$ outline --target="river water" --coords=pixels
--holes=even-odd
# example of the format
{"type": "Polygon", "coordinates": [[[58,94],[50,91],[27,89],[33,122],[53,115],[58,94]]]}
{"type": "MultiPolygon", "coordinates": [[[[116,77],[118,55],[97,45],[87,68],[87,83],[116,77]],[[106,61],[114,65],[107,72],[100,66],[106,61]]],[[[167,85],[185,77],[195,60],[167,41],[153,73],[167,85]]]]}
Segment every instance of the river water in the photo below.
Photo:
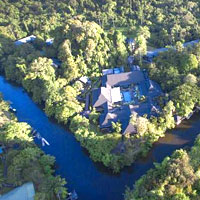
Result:
{"type": "Polygon", "coordinates": [[[56,157],[56,162],[57,168],[56,173],[67,179],[69,192],[74,189],[75,189],[79,196],[79,200],[122,200],[126,185],[132,187],[135,181],[149,169],[153,166],[153,162],[161,162],[165,156],[170,155],[176,149],[184,147],[188,147],[192,145],[197,134],[200,133],[200,115],[196,114],[188,121],[184,121],[182,125],[173,130],[168,133],[165,138],[161,138],[154,146],[152,150],[146,158],[140,159],[133,165],[124,169],[120,174],[114,175],[108,170],[100,164],[94,164],[88,156],[86,151],[80,147],[79,143],[77,142],[72,133],[68,132],[64,127],[47,118],[47,117],[41,108],[34,103],[22,87],[15,86],[8,82],[0,75],[0,92],[2,92],[5,100],[12,102],[12,106],[17,109],[16,115],[19,121],[27,122],[35,129],[50,143],[50,146],[41,147],[45,152],[56,157]]]}

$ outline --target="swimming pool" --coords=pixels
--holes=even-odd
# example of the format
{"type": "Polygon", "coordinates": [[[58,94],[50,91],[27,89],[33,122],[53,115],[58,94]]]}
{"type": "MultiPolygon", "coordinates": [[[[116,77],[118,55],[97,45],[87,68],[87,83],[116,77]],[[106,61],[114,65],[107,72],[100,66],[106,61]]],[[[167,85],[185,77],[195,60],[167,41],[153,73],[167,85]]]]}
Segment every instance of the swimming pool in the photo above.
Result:
{"type": "Polygon", "coordinates": [[[129,91],[123,91],[122,94],[123,94],[123,98],[124,102],[131,102],[132,100],[131,95],[129,91]]]}
{"type": "Polygon", "coordinates": [[[114,74],[118,74],[121,73],[120,68],[114,68],[114,74]]]}

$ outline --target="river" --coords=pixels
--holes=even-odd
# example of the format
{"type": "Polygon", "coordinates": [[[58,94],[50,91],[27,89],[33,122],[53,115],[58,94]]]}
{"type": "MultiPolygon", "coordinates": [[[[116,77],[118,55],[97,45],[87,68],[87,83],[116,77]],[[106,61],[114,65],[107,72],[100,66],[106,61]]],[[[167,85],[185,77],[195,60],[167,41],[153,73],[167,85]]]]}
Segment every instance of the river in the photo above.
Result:
{"type": "Polygon", "coordinates": [[[195,114],[189,121],[184,121],[182,125],[173,130],[168,133],[165,138],[161,138],[154,146],[146,158],[140,159],[133,165],[124,169],[120,174],[114,175],[108,170],[100,164],[94,164],[88,156],[84,149],[81,148],[79,143],[77,142],[72,133],[68,132],[64,127],[59,125],[47,117],[42,109],[32,101],[28,94],[24,91],[22,87],[16,86],[8,82],[0,75],[0,92],[2,92],[5,100],[12,102],[12,106],[17,109],[16,115],[19,121],[27,122],[35,129],[50,143],[50,146],[41,147],[45,152],[56,157],[56,164],[57,166],[56,173],[67,179],[69,192],[74,189],[75,189],[79,196],[79,200],[122,200],[126,185],[131,187],[137,179],[153,166],[153,162],[161,162],[165,156],[170,155],[176,149],[192,145],[196,136],[200,131],[200,119],[199,114],[195,114]]]}

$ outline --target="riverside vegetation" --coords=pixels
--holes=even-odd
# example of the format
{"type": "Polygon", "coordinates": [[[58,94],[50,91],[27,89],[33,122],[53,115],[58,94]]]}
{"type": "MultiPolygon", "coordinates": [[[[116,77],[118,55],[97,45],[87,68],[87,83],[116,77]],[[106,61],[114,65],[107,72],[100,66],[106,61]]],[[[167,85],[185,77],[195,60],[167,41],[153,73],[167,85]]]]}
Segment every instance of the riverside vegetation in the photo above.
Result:
{"type": "Polygon", "coordinates": [[[9,110],[9,103],[3,100],[2,95],[0,95],[0,144],[3,152],[0,156],[1,161],[0,164],[0,195],[10,190],[27,182],[33,182],[36,191],[35,200],[44,200],[59,199],[66,199],[67,194],[67,190],[65,187],[66,181],[59,176],[54,176],[54,167],[55,159],[53,156],[47,155],[38,147],[34,144],[33,138],[31,134],[32,128],[27,123],[23,122],[18,122],[16,117],[9,110]]]}
{"type": "Polygon", "coordinates": [[[151,169],[136,182],[133,191],[129,189],[126,190],[125,197],[126,200],[161,200],[159,199],[168,200],[198,200],[200,195],[200,174],[199,170],[200,164],[199,156],[200,152],[200,134],[196,140],[194,145],[190,151],[182,150],[177,150],[173,153],[171,157],[167,157],[160,163],[155,163],[155,169],[151,169]]]}
{"type": "MultiPolygon", "coordinates": [[[[184,49],[181,43],[199,38],[200,34],[199,19],[199,12],[200,2],[196,1],[146,0],[115,0],[98,1],[94,0],[72,0],[65,2],[60,0],[56,1],[49,0],[45,1],[20,1],[2,0],[0,4],[0,60],[1,72],[5,74],[7,79],[22,85],[32,96],[34,101],[43,105],[46,113],[49,117],[55,117],[60,123],[69,124],[70,129],[82,146],[86,148],[93,160],[101,162],[115,172],[119,172],[123,167],[132,164],[138,155],[145,155],[155,141],[164,135],[167,129],[175,127],[174,114],[184,117],[189,115],[200,102],[200,44],[184,49]],[[132,117],[132,122],[137,126],[138,134],[132,136],[126,135],[122,141],[120,131],[120,124],[114,124],[114,133],[102,134],[98,127],[98,114],[94,109],[88,119],[80,115],[85,105],[78,101],[76,96],[85,98],[82,92],[83,86],[78,80],[81,76],[87,75],[91,80],[93,85],[98,84],[102,69],[122,65],[127,69],[126,60],[128,55],[133,55],[142,68],[147,68],[151,79],[159,83],[165,93],[159,100],[162,111],[159,116],[148,119],[144,116],[139,118],[132,117]],[[171,48],[168,52],[162,53],[149,64],[142,63],[142,56],[146,54],[147,46],[156,47],[163,47],[167,45],[174,45],[177,49],[171,48]],[[30,34],[36,35],[38,39],[32,44],[26,44],[16,47],[13,42],[30,34]],[[125,37],[133,37],[136,42],[136,50],[132,51],[125,43],[125,37]],[[51,57],[60,59],[62,63],[60,68],[53,68],[51,57]],[[50,37],[54,37],[54,42],[52,46],[47,46],[44,41],[50,37]],[[121,144],[127,148],[122,152],[117,150],[121,144]]],[[[199,198],[199,164],[198,160],[199,144],[199,136],[194,146],[190,152],[183,150],[176,151],[172,156],[167,158],[160,164],[156,164],[156,169],[151,170],[136,183],[135,191],[126,190],[125,200],[136,199],[161,199],[186,200],[199,198]]],[[[12,150],[9,161],[12,171],[14,159],[13,155],[21,154],[19,159],[23,159],[23,155],[29,154],[30,148],[35,148],[33,158],[37,165],[33,166],[42,178],[44,187],[36,188],[38,199],[47,198],[54,199],[56,193],[61,190],[64,198],[66,191],[63,187],[65,181],[58,177],[52,177],[53,158],[45,155],[30,141],[32,137],[26,136],[26,140],[15,137],[16,142],[20,143],[20,151],[12,150]],[[51,197],[46,197],[46,189],[58,179],[59,186],[52,190],[51,197]],[[40,170],[44,167],[41,163],[48,163],[44,176],[40,170]]],[[[9,130],[16,126],[20,132],[22,127],[28,134],[30,126],[19,123],[12,119],[12,126],[7,126],[9,130]]],[[[24,177],[12,177],[14,184],[20,184],[24,182],[24,177]]],[[[5,118],[1,124],[9,123],[5,118]]],[[[28,173],[29,180],[36,181],[31,178],[28,173]]],[[[10,138],[11,145],[14,139],[10,138]]],[[[1,180],[4,181],[1,173],[1,180]]]]}
{"type": "Polygon", "coordinates": [[[145,155],[151,147],[153,142],[157,141],[160,137],[164,136],[165,131],[175,127],[174,116],[175,113],[181,116],[186,116],[191,112],[195,105],[199,104],[200,95],[198,93],[199,59],[199,44],[191,49],[182,48],[181,44],[177,43],[177,51],[172,49],[168,52],[159,56],[152,64],[145,66],[149,71],[151,78],[161,84],[162,88],[167,94],[159,99],[162,112],[158,117],[152,117],[148,120],[145,116],[137,119],[133,116],[131,121],[137,126],[138,134],[133,136],[126,135],[122,144],[120,132],[116,132],[109,134],[102,134],[98,126],[98,114],[94,110],[88,119],[78,114],[84,109],[84,104],[77,100],[77,96],[84,98],[84,94],[82,94],[83,84],[78,79],[82,76],[86,75],[92,80],[92,84],[98,82],[103,66],[107,67],[122,64],[126,65],[126,60],[127,56],[130,52],[126,45],[124,36],[118,31],[105,32],[99,25],[94,22],[86,21],[78,18],[74,19],[70,19],[64,26],[58,28],[54,36],[54,42],[52,46],[46,46],[44,42],[38,39],[32,44],[25,44],[21,46],[14,46],[13,42],[2,36],[4,43],[3,54],[1,58],[1,69],[5,74],[6,78],[21,84],[32,96],[34,101],[43,104],[46,114],[50,117],[55,117],[60,122],[65,124],[70,123],[70,128],[80,142],[82,146],[88,150],[91,158],[95,161],[103,162],[103,164],[117,172],[125,166],[129,165],[135,160],[138,155],[145,155]],[[51,57],[58,57],[62,62],[61,67],[57,68],[53,67],[51,57]],[[120,145],[124,145],[126,147],[124,152],[117,150],[120,145]]]}
{"type": "Polygon", "coordinates": [[[39,1],[28,3],[24,0],[23,5],[27,5],[25,10],[20,2],[1,1],[2,9],[9,6],[8,13],[2,10],[1,17],[0,55],[1,71],[7,79],[21,84],[32,96],[34,101],[44,105],[44,110],[49,117],[54,117],[61,123],[70,124],[70,128],[83,147],[87,149],[92,159],[101,163],[117,172],[122,168],[133,163],[138,155],[145,155],[155,141],[162,137],[167,129],[175,128],[174,115],[187,116],[199,102],[200,96],[197,91],[199,90],[199,58],[200,52],[198,43],[194,48],[183,48],[181,42],[178,42],[197,38],[199,31],[198,25],[195,30],[191,24],[195,24],[198,18],[198,3],[191,1],[175,3],[156,1],[142,1],[118,2],[111,1],[99,3],[98,1],[82,1],[79,9],[76,1],[70,1],[67,5],[60,1],[56,5],[51,0],[44,3],[39,1]],[[148,69],[151,79],[156,80],[161,86],[166,95],[159,99],[162,110],[159,116],[148,119],[144,116],[137,119],[133,116],[131,120],[137,126],[138,134],[131,136],[127,135],[122,142],[118,126],[112,134],[102,134],[98,127],[98,114],[93,110],[89,120],[80,115],[85,105],[77,100],[77,96],[84,98],[83,85],[78,79],[86,74],[91,80],[93,85],[98,83],[102,69],[120,65],[124,65],[127,70],[126,60],[128,55],[134,55],[137,61],[141,63],[141,56],[146,54],[147,44],[158,46],[169,44],[175,44],[177,50],[172,49],[168,52],[161,54],[152,64],[141,66],[148,69]],[[13,40],[31,33],[36,34],[38,39],[32,44],[25,44],[21,46],[14,46],[13,40]],[[125,35],[135,36],[136,49],[133,53],[125,43],[125,35]],[[62,63],[60,68],[53,68],[51,57],[59,59],[62,63]],[[50,36],[54,38],[53,46],[47,46],[43,40],[50,36]],[[174,17],[181,15],[187,16],[184,21],[174,17]],[[125,146],[124,153],[118,150],[121,144],[125,146]],[[109,18],[106,13],[112,13],[113,18],[109,18]],[[127,32],[124,27],[132,26],[127,32]],[[33,20],[31,16],[37,13],[33,20]],[[30,16],[28,21],[25,16],[30,16]],[[180,9],[176,10],[178,5],[180,9]],[[4,18],[5,14],[9,16],[4,18]]]}

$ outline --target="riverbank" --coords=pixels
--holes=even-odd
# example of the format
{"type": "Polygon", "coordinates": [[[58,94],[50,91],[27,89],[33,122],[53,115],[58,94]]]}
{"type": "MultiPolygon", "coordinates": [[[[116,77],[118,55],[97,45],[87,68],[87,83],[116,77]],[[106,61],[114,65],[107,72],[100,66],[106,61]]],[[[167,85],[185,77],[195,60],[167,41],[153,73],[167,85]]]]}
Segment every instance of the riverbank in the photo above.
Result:
{"type": "Polygon", "coordinates": [[[33,183],[36,194],[34,195],[34,199],[56,199],[60,197],[59,199],[66,199],[67,195],[67,190],[65,186],[66,182],[64,179],[59,176],[54,176],[54,167],[55,159],[53,156],[47,155],[39,148],[35,144],[33,140],[33,135],[31,134],[33,130],[27,123],[23,122],[18,122],[14,114],[11,112],[16,110],[11,108],[8,102],[4,101],[0,93],[0,158],[2,162],[0,164],[0,186],[1,184],[0,191],[1,195],[10,191],[11,190],[28,182],[32,182],[33,183]]]}
{"type": "Polygon", "coordinates": [[[0,91],[4,94],[4,98],[12,102],[13,107],[17,109],[16,115],[19,121],[27,122],[35,129],[50,143],[50,146],[41,147],[45,152],[56,157],[56,167],[57,165],[56,174],[60,175],[68,181],[68,189],[71,190],[75,189],[79,196],[80,200],[84,199],[91,200],[103,200],[101,199],[109,200],[111,199],[122,200],[126,185],[132,187],[135,181],[141,177],[147,170],[153,167],[153,162],[161,162],[163,158],[171,154],[174,150],[192,145],[200,129],[200,123],[199,114],[195,114],[189,121],[183,121],[182,125],[179,126],[166,134],[166,137],[162,138],[156,143],[153,146],[152,150],[149,152],[147,157],[139,159],[132,165],[130,167],[126,167],[120,174],[114,175],[101,164],[99,163],[93,163],[84,150],[75,139],[73,135],[61,126],[49,119],[41,109],[34,103],[26,92],[20,87],[12,85],[1,76],[0,79],[0,91]]]}
{"type": "MultiPolygon", "coordinates": [[[[176,96],[170,100],[167,96],[163,95],[159,97],[159,102],[156,101],[154,107],[146,109],[140,114],[151,112],[151,117],[143,116],[135,118],[131,116],[129,124],[136,130],[137,134],[127,134],[122,138],[121,130],[124,124],[118,123],[119,127],[115,126],[113,134],[108,131],[104,134],[100,129],[100,124],[98,121],[98,112],[93,120],[94,115],[89,114],[89,120],[82,115],[84,106],[83,102],[77,99],[84,99],[84,84],[79,81],[80,76],[86,75],[90,78],[92,82],[100,77],[102,69],[112,66],[116,66],[119,60],[115,56],[121,59],[120,62],[128,67],[127,58],[128,53],[124,39],[120,40],[116,43],[118,37],[123,38],[120,32],[117,32],[117,38],[113,32],[108,38],[102,38],[100,32],[105,32],[96,23],[94,27],[89,21],[83,22],[80,19],[78,24],[72,19],[68,24],[70,28],[65,30],[66,26],[63,26],[61,32],[53,39],[60,41],[47,47],[44,41],[40,41],[41,43],[39,49],[37,38],[33,43],[29,43],[22,45],[13,46],[12,51],[6,53],[1,63],[1,71],[5,73],[6,79],[19,83],[30,95],[34,102],[44,106],[44,110],[48,117],[56,119],[60,123],[68,126],[71,121],[70,129],[80,143],[88,152],[91,159],[95,162],[100,162],[117,173],[126,166],[130,166],[138,157],[145,156],[151,148],[153,143],[157,141],[160,137],[164,137],[166,130],[171,129],[175,127],[174,115],[179,104],[178,99],[176,107],[173,101],[176,96]],[[74,62],[72,56],[76,48],[72,49],[68,48],[72,44],[68,41],[74,41],[79,40],[79,35],[71,35],[75,25],[78,29],[81,23],[83,34],[85,34],[85,27],[96,30],[97,35],[87,35],[81,43],[85,44],[89,44],[90,39],[93,38],[93,42],[97,42],[96,38],[101,38],[102,44],[108,39],[112,47],[119,42],[123,49],[123,55],[117,54],[114,50],[114,57],[109,53],[106,59],[101,59],[101,55],[107,54],[108,52],[100,51],[96,48],[97,53],[100,57],[89,63],[81,53],[77,58],[82,64],[74,62]],[[59,58],[63,65],[55,67],[49,54],[45,51],[41,55],[41,48],[55,52],[53,56],[59,58]],[[99,59],[107,63],[105,64],[97,62],[99,59]],[[108,58],[108,56],[113,58],[111,63],[108,58]],[[100,71],[100,68],[95,66],[104,66],[100,71]],[[73,51],[68,54],[68,49],[73,51]],[[160,109],[155,109],[156,104],[160,109]],[[82,69],[85,73],[80,73],[82,69]],[[65,34],[66,31],[70,34],[65,34]],[[63,38],[62,34],[66,35],[63,38]]],[[[113,121],[114,113],[106,115],[106,120],[113,121]]],[[[192,87],[195,95],[198,87],[192,87]]],[[[181,99],[181,104],[186,105],[184,99],[181,99]]],[[[200,97],[193,96],[193,101],[200,97]]],[[[93,114],[96,109],[91,109],[93,114]]],[[[124,120],[128,121],[130,116],[124,120]]],[[[91,60],[95,57],[91,55],[91,60]]],[[[187,91],[191,91],[190,86],[187,91]]],[[[76,43],[71,46],[76,46],[76,43]]],[[[80,51],[80,48],[76,50],[80,51]]]]}
{"type": "Polygon", "coordinates": [[[176,150],[170,157],[168,156],[160,163],[155,163],[155,168],[148,170],[146,174],[139,179],[135,184],[133,191],[128,188],[126,190],[125,196],[125,200],[142,199],[155,200],[164,199],[162,200],[177,199],[187,199],[194,200],[199,199],[200,193],[200,186],[199,184],[200,180],[199,171],[200,162],[199,158],[200,154],[200,135],[198,135],[195,141],[194,146],[189,150],[184,149],[176,150]]]}

